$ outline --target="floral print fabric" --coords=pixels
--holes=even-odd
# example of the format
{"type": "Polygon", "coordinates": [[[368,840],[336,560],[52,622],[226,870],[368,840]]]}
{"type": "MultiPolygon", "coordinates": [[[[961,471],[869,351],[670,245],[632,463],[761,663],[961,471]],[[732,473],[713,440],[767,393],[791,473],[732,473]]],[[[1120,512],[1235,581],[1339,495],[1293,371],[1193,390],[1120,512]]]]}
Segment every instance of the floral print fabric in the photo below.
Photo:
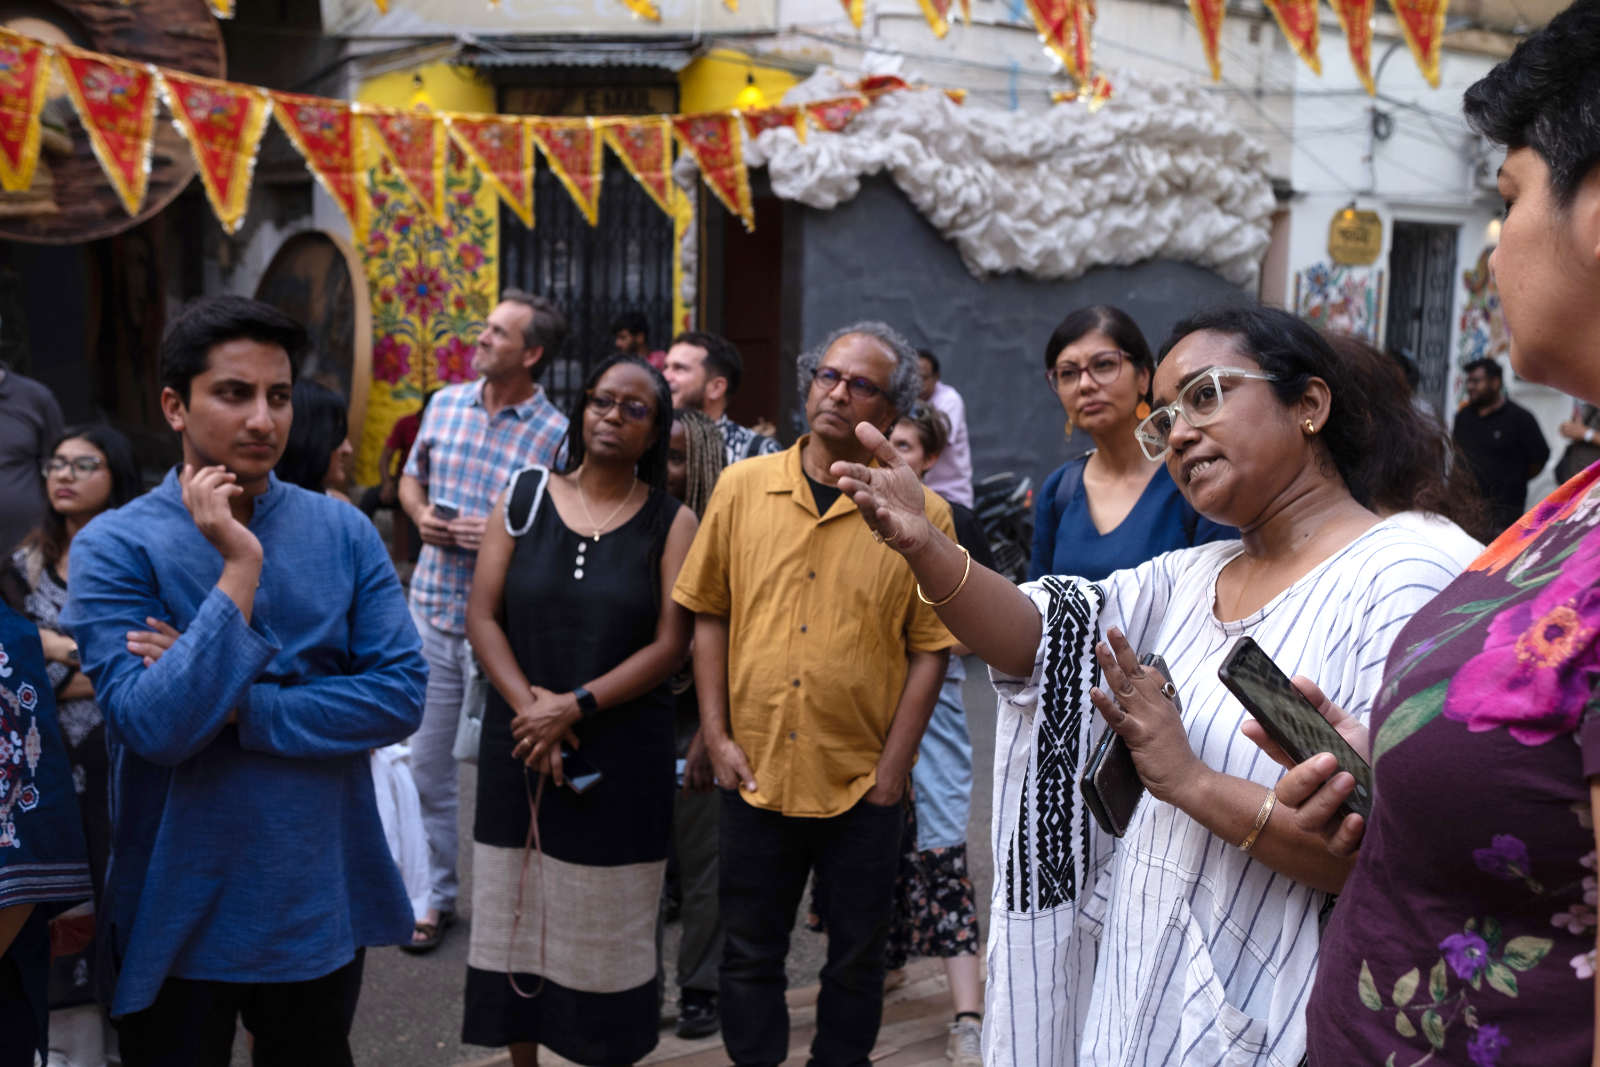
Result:
{"type": "Polygon", "coordinates": [[[1377,798],[1358,862],[1326,930],[1316,985],[1307,1008],[1312,1064],[1450,1062],[1485,1067],[1524,1062],[1588,1064],[1592,1052],[1597,859],[1587,778],[1600,772],[1600,717],[1591,682],[1600,671],[1600,477],[1599,464],[1565,484],[1493,543],[1465,573],[1413,618],[1393,647],[1372,723],[1377,798]]]}

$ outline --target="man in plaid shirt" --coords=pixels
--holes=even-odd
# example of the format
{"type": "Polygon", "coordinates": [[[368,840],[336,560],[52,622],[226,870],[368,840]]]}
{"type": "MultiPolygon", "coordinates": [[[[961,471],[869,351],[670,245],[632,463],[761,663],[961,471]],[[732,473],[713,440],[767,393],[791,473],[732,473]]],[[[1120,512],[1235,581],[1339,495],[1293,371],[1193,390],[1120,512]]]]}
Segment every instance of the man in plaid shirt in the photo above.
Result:
{"type": "Polygon", "coordinates": [[[532,464],[553,466],[569,424],[535,380],[558,351],[568,329],[565,317],[551,300],[510,289],[491,313],[477,343],[473,362],[480,379],[440,389],[428,406],[401,480],[399,494],[403,509],[417,527],[424,544],[411,581],[410,606],[430,668],[422,724],[411,740],[411,760],[429,844],[430,896],[427,913],[417,921],[410,950],[418,953],[436,947],[446,926],[453,920],[456,899],[458,772],[452,749],[471,663],[464,616],[477,552],[492,506],[513,472],[532,464]]]}

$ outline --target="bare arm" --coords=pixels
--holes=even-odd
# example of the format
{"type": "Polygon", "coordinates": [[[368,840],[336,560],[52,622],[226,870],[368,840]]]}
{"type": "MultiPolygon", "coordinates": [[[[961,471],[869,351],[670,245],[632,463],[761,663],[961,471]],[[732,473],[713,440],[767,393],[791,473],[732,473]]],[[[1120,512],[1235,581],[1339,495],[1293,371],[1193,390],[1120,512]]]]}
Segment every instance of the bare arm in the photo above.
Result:
{"type": "Polygon", "coordinates": [[[885,806],[898,803],[904,794],[913,761],[938,698],[948,661],[948,651],[910,653],[907,677],[877,767],[875,784],[864,797],[868,802],[885,806]]]}
{"type": "Polygon", "coordinates": [[[925,514],[921,482],[879,430],[864,422],[857,426],[857,438],[876,455],[881,467],[840,462],[832,466],[842,489],[853,497],[870,528],[906,558],[921,589],[933,602],[949,597],[960,586],[960,594],[936,609],[940,618],[957,640],[993,667],[1011,677],[1030,677],[1042,632],[1042,620],[1035,605],[1006,578],[978,564],[971,564],[964,586],[960,585],[969,566],[968,557],[955,542],[936,528],[925,514]]]}

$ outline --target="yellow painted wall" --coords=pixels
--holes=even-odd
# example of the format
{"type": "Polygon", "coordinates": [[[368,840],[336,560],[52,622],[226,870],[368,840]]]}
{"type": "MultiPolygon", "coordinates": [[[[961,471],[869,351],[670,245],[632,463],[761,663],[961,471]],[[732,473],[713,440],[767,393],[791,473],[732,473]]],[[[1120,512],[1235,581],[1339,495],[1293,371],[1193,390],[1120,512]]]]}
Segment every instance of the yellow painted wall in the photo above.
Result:
{"type": "Polygon", "coordinates": [[[727,49],[716,49],[690,63],[679,75],[681,112],[688,113],[719,110],[734,107],[736,95],[747,85],[747,75],[753,73],[756,85],[762,92],[767,106],[780,104],[783,95],[800,80],[791,72],[778,68],[761,66],[749,56],[727,49]]]}
{"type": "Polygon", "coordinates": [[[444,64],[433,64],[412,70],[393,72],[369,80],[361,84],[355,97],[359,102],[388,107],[411,107],[421,102],[435,110],[492,113],[495,109],[495,95],[493,86],[474,77],[472,68],[451,66],[444,64]],[[425,95],[423,100],[418,99],[419,92],[425,95]]]}

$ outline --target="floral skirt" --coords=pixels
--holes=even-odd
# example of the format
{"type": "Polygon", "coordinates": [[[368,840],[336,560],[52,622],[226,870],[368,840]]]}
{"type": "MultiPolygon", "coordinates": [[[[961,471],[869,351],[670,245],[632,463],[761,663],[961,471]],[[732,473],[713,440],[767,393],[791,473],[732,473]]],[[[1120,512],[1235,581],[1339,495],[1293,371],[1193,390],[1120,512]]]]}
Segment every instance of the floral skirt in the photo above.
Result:
{"type": "Polygon", "coordinates": [[[901,857],[896,888],[895,912],[886,949],[887,968],[900,969],[910,957],[948,958],[979,953],[981,944],[972,883],[968,873],[966,844],[918,851],[915,804],[907,804],[907,831],[902,839],[908,844],[901,857]]]}

